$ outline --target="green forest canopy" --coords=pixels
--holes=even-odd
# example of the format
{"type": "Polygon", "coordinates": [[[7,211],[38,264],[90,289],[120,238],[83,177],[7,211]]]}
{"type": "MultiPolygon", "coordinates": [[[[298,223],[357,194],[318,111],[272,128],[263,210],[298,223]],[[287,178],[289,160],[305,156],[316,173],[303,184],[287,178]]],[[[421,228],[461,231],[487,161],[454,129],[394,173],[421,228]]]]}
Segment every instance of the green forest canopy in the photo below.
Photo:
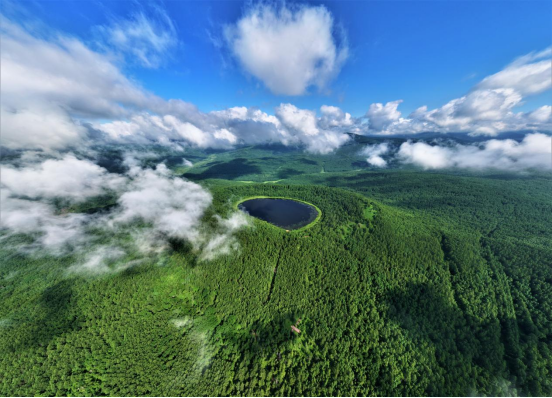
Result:
{"type": "MultiPolygon", "coordinates": [[[[323,212],[320,221],[307,230],[286,232],[260,221],[238,233],[239,251],[202,263],[188,245],[174,241],[171,250],[159,257],[148,258],[127,270],[93,278],[66,274],[75,258],[15,254],[5,239],[1,245],[0,286],[0,395],[387,395],[552,395],[552,193],[550,177],[536,174],[427,173],[409,169],[357,170],[354,159],[344,155],[333,160],[255,147],[256,155],[245,159],[243,152],[197,155],[196,166],[185,170],[173,165],[173,170],[209,187],[215,199],[206,217],[233,212],[231,203],[254,195],[289,197],[315,204],[323,212]],[[298,325],[301,334],[292,333],[290,325],[298,325]]],[[[113,198],[99,198],[90,207],[111,205],[113,198]]]]}

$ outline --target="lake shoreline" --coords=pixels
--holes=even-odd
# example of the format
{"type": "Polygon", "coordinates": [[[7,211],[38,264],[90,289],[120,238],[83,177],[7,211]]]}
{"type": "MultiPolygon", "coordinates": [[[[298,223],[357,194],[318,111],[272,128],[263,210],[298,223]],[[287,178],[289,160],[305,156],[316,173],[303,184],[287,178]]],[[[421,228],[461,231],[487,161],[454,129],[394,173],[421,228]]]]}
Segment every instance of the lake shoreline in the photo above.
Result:
{"type": "Polygon", "coordinates": [[[286,231],[290,233],[295,232],[300,232],[308,229],[312,227],[317,224],[320,220],[322,216],[322,212],[318,206],[309,202],[300,199],[287,197],[258,195],[256,196],[252,196],[240,199],[233,204],[233,208],[237,210],[242,211],[239,207],[239,205],[247,201],[257,199],[277,199],[288,200],[298,202],[310,206],[316,210],[317,214],[313,221],[306,225],[302,227],[295,229],[291,229],[289,230],[253,216],[255,219],[266,223],[282,231],[286,231]]]}

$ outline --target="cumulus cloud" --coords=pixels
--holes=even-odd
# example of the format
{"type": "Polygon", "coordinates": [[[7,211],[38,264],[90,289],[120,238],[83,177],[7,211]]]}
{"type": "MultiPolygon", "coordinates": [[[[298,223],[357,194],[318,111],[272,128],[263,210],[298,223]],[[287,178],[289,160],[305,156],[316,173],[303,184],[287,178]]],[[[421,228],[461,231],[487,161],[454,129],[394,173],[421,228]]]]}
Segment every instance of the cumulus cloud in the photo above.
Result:
{"type": "Polygon", "coordinates": [[[271,115],[254,108],[236,107],[204,114],[197,114],[194,118],[170,115],[159,116],[147,113],[137,114],[128,120],[94,124],[94,128],[104,133],[110,140],[121,143],[130,142],[145,144],[153,142],[165,145],[169,145],[176,142],[183,142],[198,148],[209,148],[228,149],[238,145],[250,145],[270,143],[277,143],[302,147],[311,152],[324,154],[332,152],[349,139],[344,131],[353,124],[351,116],[336,107],[322,106],[322,116],[318,117],[315,111],[300,109],[291,104],[282,104],[275,109],[275,115],[271,115]]]}
{"type": "Polygon", "coordinates": [[[179,318],[175,318],[170,320],[170,321],[176,328],[180,328],[185,327],[192,324],[193,323],[193,319],[190,319],[192,318],[185,316],[187,317],[179,318]]]}
{"type": "Polygon", "coordinates": [[[545,106],[531,112],[515,112],[515,107],[520,105],[527,96],[538,94],[552,88],[550,76],[552,72],[552,47],[542,51],[522,56],[500,71],[485,78],[464,96],[452,100],[439,108],[428,110],[427,106],[420,107],[406,118],[402,118],[397,108],[401,101],[390,102],[385,105],[377,103],[371,105],[366,115],[369,119],[369,127],[372,132],[390,134],[418,133],[426,131],[443,132],[467,132],[473,135],[496,135],[504,131],[531,129],[552,129],[549,106],[545,106]]]}
{"type": "MultiPolygon", "coordinates": [[[[476,135],[495,135],[507,130],[552,129],[549,105],[529,112],[514,112],[525,96],[548,88],[547,84],[537,84],[544,76],[539,70],[550,57],[550,51],[530,54],[515,61],[503,70],[516,70],[516,78],[495,77],[483,81],[465,96],[450,101],[442,107],[430,110],[422,106],[405,118],[398,109],[402,100],[372,104],[363,118],[355,118],[336,106],[322,105],[317,116],[315,111],[284,103],[277,107],[273,116],[256,108],[236,107],[205,113],[192,104],[178,99],[164,100],[145,90],[127,78],[108,55],[94,51],[78,40],[59,33],[45,34],[29,31],[3,17],[2,22],[2,96],[1,113],[2,145],[12,149],[40,149],[48,151],[77,147],[81,149],[92,143],[105,142],[109,143],[158,144],[178,149],[187,147],[229,149],[237,146],[275,143],[301,147],[311,152],[325,154],[332,152],[348,140],[347,132],[395,134],[430,131],[449,132],[466,132],[476,135]],[[525,83],[535,88],[520,89],[525,83]],[[526,78],[518,79],[521,73],[526,78]]],[[[245,24],[261,24],[274,19],[278,32],[288,32],[289,25],[298,29],[303,26],[305,18],[332,18],[323,7],[272,8],[265,5],[252,8],[241,21],[245,24]],[[253,15],[259,20],[254,23],[247,19],[253,15]]],[[[238,30],[239,22],[233,29],[238,30]]],[[[273,68],[278,71],[286,68],[273,68]]]]}
{"type": "Polygon", "coordinates": [[[57,36],[50,40],[34,36],[2,17],[2,83],[3,103],[8,100],[7,109],[23,108],[30,100],[34,108],[34,101],[39,101],[43,104],[57,105],[73,114],[85,116],[114,117],[127,116],[129,111],[124,106],[141,108],[151,103],[154,98],[124,76],[108,57],[91,50],[77,39],[65,36],[57,36]]]}
{"type": "Polygon", "coordinates": [[[238,143],[254,144],[275,143],[282,143],[288,146],[291,142],[291,137],[288,131],[285,130],[277,117],[266,113],[256,108],[238,107],[234,107],[219,111],[213,111],[208,114],[215,124],[223,127],[231,131],[238,139],[238,143]]]}
{"type": "Polygon", "coordinates": [[[81,117],[93,117],[110,118],[127,116],[131,108],[142,108],[147,104],[154,104],[157,99],[130,82],[107,57],[92,51],[76,39],[64,36],[57,36],[49,39],[34,35],[1,16],[2,49],[0,56],[2,67],[1,81],[2,93],[1,113],[2,145],[11,148],[28,148],[57,149],[80,144],[85,137],[86,130],[76,118],[81,117]]]}
{"type": "Polygon", "coordinates": [[[62,251],[67,244],[80,245],[86,240],[85,227],[95,221],[94,217],[76,213],[60,214],[50,200],[58,198],[65,201],[76,202],[122,188],[125,181],[123,177],[109,173],[104,169],[87,160],[79,160],[70,154],[61,159],[49,159],[37,164],[24,164],[18,167],[3,164],[1,169],[2,177],[1,185],[2,199],[0,206],[2,217],[2,223],[1,227],[14,233],[35,234],[40,244],[51,249],[56,252],[62,251]]]}
{"type": "Polygon", "coordinates": [[[489,140],[477,145],[471,145],[451,144],[447,146],[441,145],[433,145],[423,142],[406,142],[401,145],[396,155],[401,162],[413,164],[426,169],[458,168],[479,169],[495,169],[516,171],[528,169],[548,170],[552,169],[552,137],[544,134],[535,133],[526,135],[524,139],[520,142],[512,140],[489,140]]]}
{"type": "Polygon", "coordinates": [[[13,149],[26,148],[33,149],[37,148],[44,149],[61,149],[70,146],[79,146],[86,135],[86,130],[79,124],[74,122],[66,112],[58,107],[31,101],[24,105],[10,107],[7,102],[0,106],[0,122],[2,133],[2,146],[13,149]]]}
{"type": "Polygon", "coordinates": [[[552,106],[548,105],[546,105],[539,108],[534,111],[527,113],[526,116],[529,121],[537,123],[552,123],[552,106]]]}
{"type": "Polygon", "coordinates": [[[381,103],[375,103],[370,105],[369,109],[366,114],[369,119],[369,125],[371,129],[378,131],[384,130],[387,126],[396,121],[400,119],[401,113],[397,109],[402,100],[398,100],[396,101],[389,102],[384,105],[381,103]]]}
{"type": "Polygon", "coordinates": [[[322,105],[320,109],[322,115],[318,123],[324,128],[329,129],[343,128],[347,129],[351,127],[356,123],[356,119],[353,118],[350,113],[347,113],[337,107],[333,106],[322,105]]]}
{"type": "Polygon", "coordinates": [[[97,27],[97,29],[111,47],[120,52],[136,59],[138,63],[147,68],[156,68],[163,64],[166,59],[170,57],[170,52],[178,43],[176,32],[173,22],[164,10],[157,8],[154,14],[148,16],[143,12],[138,13],[125,20],[115,20],[109,25],[97,27]]]}
{"type": "Polygon", "coordinates": [[[284,5],[280,7],[264,4],[259,4],[247,10],[244,16],[234,24],[225,28],[225,38],[231,50],[243,66],[245,70],[263,82],[275,94],[300,95],[305,93],[309,86],[316,86],[320,89],[325,87],[328,81],[337,74],[348,55],[347,43],[338,44],[334,36],[334,21],[330,12],[323,6],[301,6],[291,7],[284,5]]]}
{"type": "Polygon", "coordinates": [[[95,275],[107,273],[113,271],[118,271],[127,268],[128,263],[126,264],[120,264],[117,262],[127,254],[122,248],[115,246],[100,245],[86,254],[83,262],[75,264],[68,268],[68,272],[73,273],[95,274],[95,275]]]}
{"type": "Polygon", "coordinates": [[[110,140],[120,143],[125,143],[129,142],[133,143],[146,144],[154,142],[164,145],[170,145],[177,142],[184,142],[196,147],[203,148],[229,148],[237,143],[237,137],[228,130],[215,124],[210,124],[206,123],[201,128],[190,122],[182,119],[174,115],[168,114],[162,116],[154,115],[148,113],[134,114],[128,121],[117,120],[112,122],[94,124],[94,128],[106,134],[110,140]]]}
{"type": "Polygon", "coordinates": [[[367,156],[367,162],[371,165],[377,167],[387,167],[387,161],[380,156],[386,154],[390,151],[389,143],[382,143],[380,144],[372,145],[368,145],[361,151],[361,155],[367,156]]]}
{"type": "Polygon", "coordinates": [[[290,104],[282,104],[276,110],[276,115],[282,124],[292,133],[293,137],[306,147],[311,152],[324,154],[331,152],[339,147],[348,140],[348,136],[338,131],[332,130],[326,130],[319,128],[317,118],[315,112],[307,110],[300,109],[290,104]]]}
{"type": "Polygon", "coordinates": [[[292,130],[299,132],[304,135],[309,136],[315,136],[319,134],[319,130],[316,121],[316,113],[312,111],[300,109],[290,104],[281,104],[276,110],[276,114],[283,124],[292,130]]]}
{"type": "MultiPolygon", "coordinates": [[[[148,225],[146,233],[156,240],[161,239],[161,244],[168,238],[177,238],[189,242],[199,252],[201,258],[210,260],[221,254],[228,254],[237,244],[233,237],[233,233],[247,225],[247,219],[239,213],[233,213],[228,220],[216,215],[216,226],[214,231],[205,227],[202,222],[202,218],[212,202],[212,196],[207,190],[195,183],[179,178],[172,177],[171,173],[164,164],[158,164],[155,169],[144,169],[134,165],[127,174],[130,180],[118,200],[118,208],[111,213],[107,222],[112,227],[131,226],[137,223],[144,223],[148,225]]],[[[159,244],[151,241],[143,246],[154,248],[159,244]]],[[[140,239],[145,239],[143,232],[140,239]]]]}
{"type": "Polygon", "coordinates": [[[289,104],[280,106],[276,117],[254,108],[236,107],[204,114],[192,104],[179,100],[164,100],[148,92],[125,77],[108,55],[95,52],[76,39],[57,34],[49,38],[28,31],[4,18],[2,28],[3,39],[2,60],[2,99],[1,109],[2,145],[14,149],[32,149],[55,150],[86,145],[94,138],[108,142],[145,144],[152,143],[176,147],[183,143],[194,147],[227,149],[242,144],[278,143],[301,146],[314,152],[327,153],[339,146],[346,139],[334,130],[340,126],[349,126],[352,122],[351,116],[335,107],[322,107],[322,119],[306,109],[305,114],[313,114],[310,128],[291,122],[289,118],[304,111],[289,104]]]}
{"type": "Polygon", "coordinates": [[[508,88],[497,89],[474,90],[462,97],[450,101],[441,107],[431,110],[424,106],[417,109],[406,118],[402,118],[398,106],[402,101],[389,102],[385,106],[381,104],[372,104],[366,115],[369,119],[369,127],[372,132],[391,134],[417,133],[426,131],[441,132],[466,132],[476,135],[497,135],[500,131],[525,129],[531,126],[529,114],[519,113],[513,113],[513,108],[521,103],[523,97],[515,90],[508,88]]]}

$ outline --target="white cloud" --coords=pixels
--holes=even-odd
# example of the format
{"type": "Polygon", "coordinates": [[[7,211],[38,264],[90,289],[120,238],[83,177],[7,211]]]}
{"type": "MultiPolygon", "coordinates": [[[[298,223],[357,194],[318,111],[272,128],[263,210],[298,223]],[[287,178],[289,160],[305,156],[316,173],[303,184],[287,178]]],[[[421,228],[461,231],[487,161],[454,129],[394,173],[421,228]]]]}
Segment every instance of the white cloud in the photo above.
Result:
{"type": "Polygon", "coordinates": [[[204,128],[200,128],[189,122],[181,119],[176,116],[169,114],[163,116],[153,115],[146,113],[140,113],[131,117],[129,121],[122,121],[118,120],[111,122],[94,124],[94,127],[98,130],[106,133],[108,138],[116,142],[123,143],[133,143],[146,144],[154,142],[164,145],[170,145],[175,142],[185,142],[193,146],[201,148],[230,148],[236,143],[237,139],[231,132],[223,128],[218,128],[216,124],[205,124],[204,128]]]}
{"type": "Polygon", "coordinates": [[[18,148],[62,149],[68,146],[77,146],[81,144],[86,134],[85,128],[74,122],[66,112],[57,106],[49,106],[45,104],[29,102],[21,107],[10,107],[7,100],[0,108],[0,128],[2,132],[2,146],[13,149],[18,148]]]}
{"type": "Polygon", "coordinates": [[[549,114],[549,107],[545,106],[529,113],[514,113],[515,107],[520,105],[525,97],[543,92],[552,88],[552,82],[550,78],[552,71],[552,47],[540,52],[529,54],[519,58],[499,72],[485,78],[464,96],[452,100],[438,108],[429,111],[427,106],[420,107],[406,118],[402,118],[397,108],[401,100],[385,104],[372,104],[366,115],[369,119],[369,126],[372,131],[387,134],[419,133],[425,131],[444,132],[467,132],[473,135],[496,135],[504,131],[531,129],[552,129],[552,124],[549,114]]]}
{"type": "Polygon", "coordinates": [[[552,81],[551,77],[552,71],[552,46],[540,52],[528,54],[519,58],[499,72],[485,78],[476,86],[476,90],[487,89],[495,89],[508,88],[514,90],[524,96],[537,94],[552,88],[552,81]]]}
{"type": "Polygon", "coordinates": [[[490,126],[478,126],[473,129],[473,131],[468,135],[473,136],[496,136],[498,133],[496,129],[490,126]]]}
{"type": "Polygon", "coordinates": [[[234,236],[235,233],[245,227],[249,226],[249,222],[247,217],[243,212],[239,211],[234,213],[227,219],[222,219],[221,217],[217,217],[218,223],[218,232],[204,240],[200,257],[201,260],[211,260],[222,255],[227,255],[238,249],[239,245],[234,236]]]}
{"type": "Polygon", "coordinates": [[[401,160],[405,163],[410,163],[421,166],[425,169],[434,169],[439,168],[452,167],[454,163],[451,157],[454,152],[454,150],[450,148],[438,146],[433,146],[423,142],[412,143],[408,142],[401,145],[398,155],[401,160]]]}
{"type": "Polygon", "coordinates": [[[132,179],[127,190],[119,198],[120,211],[115,216],[112,221],[116,224],[128,224],[140,219],[152,225],[155,231],[171,236],[193,241],[198,240],[200,221],[206,209],[210,206],[212,199],[211,194],[197,184],[178,178],[169,178],[169,172],[165,165],[161,164],[154,170],[134,168],[130,172],[132,179]]]}
{"type": "Polygon", "coordinates": [[[456,102],[454,107],[452,116],[458,118],[466,118],[470,120],[498,120],[505,116],[512,108],[520,102],[522,98],[520,94],[512,89],[501,88],[489,90],[477,90],[470,93],[456,102]]]}
{"type": "MultiPolygon", "coordinates": [[[[524,98],[513,82],[509,87],[477,88],[433,111],[422,106],[405,119],[398,108],[401,101],[372,104],[364,118],[357,119],[335,106],[322,105],[319,117],[315,112],[284,103],[275,109],[275,116],[255,108],[237,107],[205,113],[192,104],[179,100],[163,100],[128,80],[109,56],[91,50],[78,40],[58,33],[48,35],[31,33],[6,19],[2,19],[2,97],[1,112],[2,144],[12,149],[36,149],[51,150],[85,146],[99,141],[144,144],[155,143],[178,149],[189,147],[228,149],[240,145],[275,143],[298,146],[315,153],[330,153],[348,141],[345,132],[364,133],[415,133],[425,131],[455,132],[462,131],[477,135],[495,135],[507,130],[538,129],[552,129],[549,105],[527,113],[513,112],[524,98]]],[[[254,14],[265,24],[264,18],[276,18],[278,29],[287,32],[287,24],[302,26],[305,18],[317,18],[328,12],[322,7],[281,8],[278,12],[267,6],[260,6],[243,18],[244,23],[254,14]]],[[[521,57],[505,69],[542,62],[548,52],[521,57]]],[[[537,81],[543,76],[535,72],[528,81],[537,81]]]]}
{"type": "Polygon", "coordinates": [[[225,28],[225,36],[231,50],[246,70],[265,84],[274,94],[301,95],[312,85],[322,88],[337,74],[348,55],[348,48],[346,43],[339,48],[333,35],[334,25],[333,17],[325,7],[300,6],[294,7],[283,6],[277,7],[265,4],[261,4],[250,8],[236,24],[225,28]]]}
{"type": "Polygon", "coordinates": [[[390,151],[389,143],[382,143],[380,144],[372,145],[368,145],[362,150],[361,155],[367,156],[367,162],[371,165],[377,167],[387,167],[387,161],[380,156],[386,154],[390,151]]]}
{"type": "Polygon", "coordinates": [[[148,16],[143,12],[139,12],[126,20],[117,20],[106,26],[101,26],[97,28],[108,44],[118,51],[133,57],[143,66],[149,68],[156,68],[163,64],[166,59],[170,56],[169,51],[173,49],[178,43],[175,26],[172,21],[165,11],[158,9],[154,15],[148,16]]]}
{"type": "Polygon", "coordinates": [[[36,37],[2,17],[2,85],[3,103],[8,100],[8,109],[22,107],[30,100],[52,106],[58,105],[76,115],[107,117],[119,117],[129,114],[124,106],[143,107],[154,98],[126,78],[108,57],[91,50],[75,38],[64,36],[58,36],[54,39],[48,40],[36,37]]]}
{"type": "Polygon", "coordinates": [[[303,146],[308,151],[316,153],[327,153],[331,152],[343,144],[348,138],[342,131],[354,124],[353,118],[347,113],[336,107],[323,105],[321,109],[322,117],[317,117],[316,112],[298,108],[291,104],[282,104],[275,109],[275,115],[269,115],[255,108],[236,107],[221,111],[211,112],[209,116],[216,116],[218,124],[225,126],[238,138],[237,142],[247,144],[272,143],[281,143],[285,145],[294,145],[303,146]]]}
{"type": "Polygon", "coordinates": [[[341,146],[349,138],[341,131],[353,124],[351,116],[335,107],[322,107],[322,117],[318,118],[314,111],[300,109],[291,104],[281,104],[276,110],[276,116],[269,115],[255,108],[236,107],[204,114],[198,114],[191,118],[194,122],[183,121],[180,117],[172,115],[159,116],[146,113],[137,114],[128,120],[93,124],[96,129],[105,133],[109,139],[119,142],[133,142],[143,144],[154,142],[165,145],[177,142],[185,142],[195,147],[228,149],[240,144],[252,145],[267,143],[302,146],[308,151],[316,153],[329,153],[341,146]]]}
{"type": "Polygon", "coordinates": [[[2,186],[9,191],[12,195],[29,197],[34,199],[41,198],[53,198],[57,197],[66,199],[81,200],[106,193],[107,190],[118,190],[126,180],[118,175],[110,174],[106,170],[87,160],[80,160],[72,155],[67,155],[61,159],[49,159],[39,164],[18,168],[7,166],[2,166],[2,186]]]}
{"type": "Polygon", "coordinates": [[[552,106],[548,105],[545,105],[527,114],[527,118],[531,121],[537,123],[551,123],[552,121],[552,106]]]}
{"type": "MultiPolygon", "coordinates": [[[[504,89],[475,90],[462,97],[452,100],[440,108],[425,112],[420,109],[415,112],[415,118],[410,120],[404,127],[398,124],[391,125],[389,129],[413,126],[416,133],[423,128],[446,132],[451,131],[457,132],[461,131],[472,132],[476,134],[482,134],[495,135],[501,128],[500,123],[512,115],[512,108],[520,103],[523,97],[517,92],[510,88],[504,89]]],[[[511,122],[506,126],[512,126],[511,122]]]]}
{"type": "Polygon", "coordinates": [[[170,321],[176,328],[180,328],[185,327],[192,324],[193,323],[193,319],[190,319],[192,318],[185,316],[187,317],[179,318],[175,318],[170,320],[170,321]]]}
{"type": "Polygon", "coordinates": [[[354,125],[356,121],[350,114],[345,112],[338,107],[332,106],[322,105],[320,109],[322,115],[319,121],[319,123],[322,127],[327,129],[336,128],[348,128],[354,125]]]}
{"type": "Polygon", "coordinates": [[[119,265],[116,263],[127,254],[122,248],[115,246],[111,246],[101,245],[86,253],[84,261],[73,265],[67,271],[73,273],[98,274],[103,274],[108,272],[121,270],[127,267],[119,265]]]}
{"type": "Polygon", "coordinates": [[[307,110],[300,109],[290,104],[281,104],[276,110],[276,115],[280,121],[287,129],[295,140],[306,147],[307,150],[311,152],[325,154],[333,151],[345,143],[350,137],[338,131],[332,130],[327,130],[319,128],[315,112],[307,110]]]}
{"type": "Polygon", "coordinates": [[[58,198],[75,202],[103,194],[110,190],[120,190],[126,181],[123,177],[109,173],[104,169],[86,160],[80,160],[71,155],[67,155],[61,159],[48,159],[38,164],[29,164],[25,162],[17,168],[9,165],[3,165],[1,169],[2,177],[1,187],[2,199],[0,206],[2,217],[2,228],[6,228],[14,233],[37,234],[40,244],[57,252],[62,251],[66,244],[70,243],[74,246],[82,244],[86,240],[85,231],[86,225],[94,221],[94,218],[83,214],[58,214],[50,202],[51,199],[58,198]]]}
{"type": "Polygon", "coordinates": [[[428,108],[425,104],[424,106],[422,106],[413,111],[408,117],[410,119],[417,119],[421,117],[427,113],[428,108]]]}
{"type": "Polygon", "coordinates": [[[397,110],[399,104],[403,102],[402,100],[395,101],[389,102],[384,105],[381,103],[375,103],[370,105],[369,109],[366,114],[369,119],[369,125],[371,129],[378,131],[384,130],[386,127],[395,121],[400,120],[401,112],[397,110]]]}
{"type": "Polygon", "coordinates": [[[528,169],[548,170],[552,168],[551,158],[552,154],[552,137],[544,134],[534,133],[528,135],[520,142],[508,139],[504,140],[493,139],[477,145],[471,145],[451,144],[447,146],[439,145],[431,145],[424,142],[406,142],[401,145],[396,157],[403,163],[408,163],[423,167],[425,169],[457,168],[484,169],[489,168],[516,171],[528,169]]]}
{"type": "Polygon", "coordinates": [[[90,117],[113,118],[128,115],[131,108],[143,108],[146,104],[155,105],[160,99],[147,93],[128,80],[107,57],[92,51],[76,39],[60,35],[56,35],[49,40],[34,36],[17,25],[1,16],[2,49],[0,59],[2,66],[1,82],[2,92],[1,112],[2,116],[2,145],[12,148],[27,148],[58,149],[68,146],[80,144],[85,137],[86,130],[74,119],[80,117],[90,117]]]}
{"type": "Polygon", "coordinates": [[[291,104],[281,104],[276,110],[276,114],[280,121],[287,127],[292,130],[299,132],[303,135],[308,136],[315,136],[319,134],[319,130],[317,126],[316,113],[312,111],[297,108],[297,107],[291,104]]]}
{"type": "Polygon", "coordinates": [[[70,242],[75,245],[81,244],[85,239],[84,229],[89,217],[81,214],[74,214],[74,213],[63,215],[56,214],[55,209],[51,205],[37,201],[15,198],[8,189],[4,188],[1,191],[0,212],[2,216],[0,228],[15,234],[24,234],[35,235],[39,245],[48,249],[54,253],[58,253],[62,252],[66,244],[70,242]]]}
{"type": "Polygon", "coordinates": [[[125,191],[118,200],[119,206],[109,219],[109,223],[114,226],[129,226],[136,222],[146,222],[149,226],[146,233],[140,233],[141,246],[149,247],[154,251],[163,246],[167,237],[183,239],[191,243],[198,253],[201,260],[211,260],[221,255],[226,255],[237,249],[239,245],[234,236],[235,232],[248,225],[248,221],[242,212],[233,213],[227,220],[215,215],[217,221],[214,230],[205,227],[202,221],[205,212],[212,202],[212,197],[210,193],[198,184],[179,178],[172,178],[169,171],[164,164],[158,164],[155,170],[132,167],[128,174],[132,179],[125,191]],[[149,235],[149,242],[145,242],[145,234],[149,235]]]}
{"type": "Polygon", "coordinates": [[[163,251],[167,246],[167,238],[179,238],[191,243],[202,260],[210,260],[219,255],[228,254],[239,246],[233,234],[247,224],[247,219],[240,213],[231,215],[227,220],[217,216],[214,227],[202,222],[205,212],[212,202],[211,194],[198,184],[179,178],[174,178],[164,164],[160,164],[154,169],[144,169],[131,159],[124,161],[131,168],[125,176],[115,175],[86,160],[79,160],[70,154],[61,159],[49,159],[36,164],[23,163],[18,169],[12,166],[3,167],[0,209],[2,216],[1,229],[9,234],[26,234],[35,238],[34,244],[26,248],[33,248],[35,253],[65,254],[69,251],[84,254],[86,259],[72,267],[71,271],[95,273],[122,269],[132,263],[120,265],[117,260],[129,251],[153,254],[163,251]],[[115,190],[119,196],[116,208],[95,215],[57,212],[51,201],[57,197],[73,203],[107,192],[105,190],[115,190]],[[108,247],[101,243],[102,234],[110,234],[113,244],[108,247]],[[116,238],[121,235],[132,236],[132,240],[116,238]]]}

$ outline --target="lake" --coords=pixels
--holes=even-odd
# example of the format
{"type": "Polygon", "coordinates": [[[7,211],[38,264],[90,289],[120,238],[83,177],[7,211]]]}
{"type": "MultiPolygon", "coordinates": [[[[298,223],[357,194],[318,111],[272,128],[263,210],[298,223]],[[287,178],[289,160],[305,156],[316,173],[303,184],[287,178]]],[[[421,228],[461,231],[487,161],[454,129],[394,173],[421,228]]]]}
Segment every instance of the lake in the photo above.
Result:
{"type": "Polygon", "coordinates": [[[318,217],[318,210],[314,207],[308,204],[288,199],[266,198],[259,198],[247,200],[239,204],[239,209],[246,212],[252,216],[260,219],[287,230],[292,230],[301,228],[313,222],[318,217]]]}

